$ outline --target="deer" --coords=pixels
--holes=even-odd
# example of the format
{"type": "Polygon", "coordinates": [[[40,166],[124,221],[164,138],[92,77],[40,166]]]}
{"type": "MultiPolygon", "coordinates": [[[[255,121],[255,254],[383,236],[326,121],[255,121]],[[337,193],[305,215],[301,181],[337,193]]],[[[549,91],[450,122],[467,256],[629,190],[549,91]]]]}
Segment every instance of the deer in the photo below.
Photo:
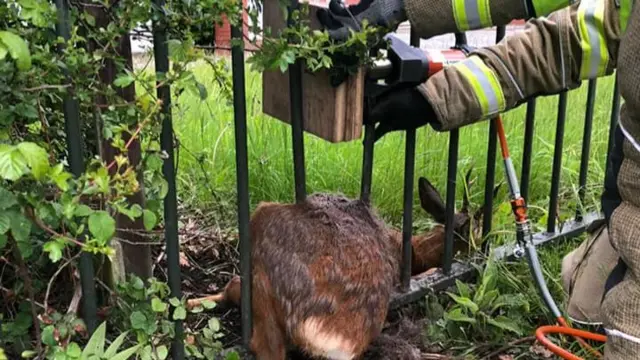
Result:
{"type": "MultiPolygon", "coordinates": [[[[402,232],[386,225],[368,203],[333,194],[316,193],[308,196],[304,202],[292,204],[261,202],[252,214],[250,221],[250,237],[252,241],[252,297],[253,329],[250,348],[258,360],[284,360],[288,349],[295,348],[311,357],[332,360],[360,359],[372,341],[382,332],[392,292],[399,281],[399,270],[402,259],[402,232]]],[[[411,239],[412,276],[441,266],[445,240],[445,204],[435,187],[423,176],[418,181],[420,205],[438,224],[432,229],[411,239]]],[[[470,234],[479,226],[484,206],[471,215],[469,211],[469,198],[466,190],[462,207],[454,216],[454,252],[468,251],[470,234]]],[[[189,300],[188,307],[196,306],[204,300],[240,306],[241,281],[239,276],[235,276],[226,285],[221,293],[203,298],[189,300]]],[[[468,190],[471,170],[465,175],[468,190]]],[[[497,194],[498,186],[494,189],[493,196],[497,194]]]]}

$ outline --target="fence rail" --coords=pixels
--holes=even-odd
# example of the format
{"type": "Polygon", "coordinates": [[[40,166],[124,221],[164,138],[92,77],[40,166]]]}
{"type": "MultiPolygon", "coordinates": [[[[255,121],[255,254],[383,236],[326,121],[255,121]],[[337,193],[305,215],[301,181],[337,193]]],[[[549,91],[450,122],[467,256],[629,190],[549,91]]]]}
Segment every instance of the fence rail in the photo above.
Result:
{"type": "MultiPolygon", "coordinates": [[[[473,274],[473,267],[453,259],[453,227],[458,159],[459,130],[449,131],[449,142],[446,199],[445,247],[442,272],[411,278],[411,256],[412,216],[416,139],[416,130],[408,130],[405,139],[404,189],[403,194],[403,252],[400,276],[401,289],[394,294],[390,307],[397,307],[418,300],[429,291],[441,289],[453,283],[454,279],[463,279],[473,274]]],[[[249,182],[244,57],[243,41],[236,41],[232,47],[232,58],[237,186],[241,287],[242,339],[245,347],[249,345],[252,332],[251,293],[252,268],[251,257],[252,244],[249,235],[249,182]]],[[[163,170],[169,189],[164,201],[165,234],[169,284],[172,296],[181,297],[180,278],[177,204],[170,88],[166,84],[158,87],[157,96],[163,101],[161,147],[168,155],[164,161],[163,170]]],[[[289,67],[293,162],[295,178],[295,200],[300,203],[306,196],[306,184],[302,100],[302,63],[298,61],[289,67]]],[[[559,96],[555,145],[550,190],[549,214],[556,214],[562,163],[563,143],[567,104],[567,92],[561,92],[559,96]]],[[[548,216],[546,232],[535,234],[533,243],[540,245],[555,240],[579,235],[600,214],[584,213],[579,208],[574,219],[558,230],[555,216],[548,216]]],[[[497,141],[494,121],[489,121],[488,153],[484,197],[483,238],[490,235],[493,217],[492,206],[496,164],[497,141]]],[[[81,283],[84,296],[83,315],[91,333],[95,329],[97,308],[95,292],[94,273],[91,254],[82,255],[80,262],[81,283]]],[[[593,79],[589,84],[586,106],[579,184],[579,199],[584,201],[597,82],[593,79]]],[[[522,162],[521,191],[524,198],[528,198],[530,185],[536,99],[527,102],[522,162]]],[[[365,127],[362,158],[361,199],[370,203],[374,153],[374,126],[368,123],[365,127]]],[[[166,30],[156,21],[153,27],[153,41],[156,71],[160,73],[168,72],[169,65],[166,30]]],[[[64,110],[67,138],[79,138],[79,111],[76,98],[68,96],[64,99],[64,110]]],[[[79,141],[68,141],[71,172],[77,176],[83,172],[82,148],[79,141]]],[[[69,4],[65,1],[59,0],[55,2],[59,10],[57,32],[65,39],[69,39],[69,4]]],[[[618,86],[616,81],[611,113],[608,152],[611,151],[614,129],[618,121],[620,102],[618,86]]],[[[183,333],[182,321],[175,321],[176,338],[172,347],[172,359],[184,359],[184,349],[181,337],[183,333]]],[[[504,246],[496,249],[496,257],[505,258],[514,256],[514,247],[504,246]]],[[[466,46],[466,34],[455,34],[456,46],[466,46]]],[[[232,27],[232,38],[242,40],[242,28],[232,27]]],[[[164,0],[154,0],[154,7],[161,18],[164,0]]],[[[497,27],[496,42],[505,36],[505,27],[497,27]]],[[[410,43],[417,47],[420,39],[412,31],[410,43]]],[[[298,0],[291,0],[290,13],[299,7],[298,0]]],[[[483,252],[489,249],[483,245],[483,252]]]]}

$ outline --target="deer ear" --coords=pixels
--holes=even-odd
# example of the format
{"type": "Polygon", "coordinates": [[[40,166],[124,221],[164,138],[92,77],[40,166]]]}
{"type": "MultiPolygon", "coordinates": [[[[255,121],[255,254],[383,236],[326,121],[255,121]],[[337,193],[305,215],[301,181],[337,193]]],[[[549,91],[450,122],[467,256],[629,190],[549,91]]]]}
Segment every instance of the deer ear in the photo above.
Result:
{"type": "Polygon", "coordinates": [[[424,177],[420,177],[418,185],[419,187],[419,196],[422,208],[429,214],[439,223],[444,223],[446,214],[445,209],[445,205],[440,195],[433,185],[424,177]]]}

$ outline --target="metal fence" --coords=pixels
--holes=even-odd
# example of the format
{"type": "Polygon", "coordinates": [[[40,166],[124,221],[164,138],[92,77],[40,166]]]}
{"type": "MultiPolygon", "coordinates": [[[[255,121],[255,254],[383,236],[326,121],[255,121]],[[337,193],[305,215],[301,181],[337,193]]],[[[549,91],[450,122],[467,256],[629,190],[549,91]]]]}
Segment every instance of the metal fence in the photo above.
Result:
{"type": "MultiPolygon", "coordinates": [[[[473,272],[472,266],[453,260],[453,223],[455,204],[459,130],[450,131],[446,196],[446,243],[443,262],[443,271],[416,280],[411,278],[411,261],[410,244],[412,232],[412,217],[414,166],[416,142],[416,130],[408,130],[406,134],[403,205],[403,254],[400,278],[401,290],[394,295],[391,307],[396,307],[422,298],[428,291],[442,289],[454,281],[473,272]]],[[[244,345],[248,347],[252,331],[251,294],[251,240],[249,236],[249,177],[247,147],[247,119],[245,97],[244,51],[241,40],[232,47],[232,59],[237,182],[237,194],[240,253],[242,333],[244,345]]],[[[168,156],[164,161],[163,171],[169,190],[164,200],[165,236],[169,283],[172,296],[181,298],[179,257],[178,222],[170,90],[168,84],[157,88],[158,97],[163,100],[161,146],[168,156]]],[[[295,178],[295,198],[298,203],[305,200],[305,170],[302,99],[302,64],[300,60],[289,66],[291,98],[293,158],[295,178]]],[[[554,213],[557,206],[562,160],[564,127],[567,107],[567,92],[559,94],[556,135],[550,191],[549,213],[554,213]]],[[[494,121],[489,122],[488,154],[484,200],[486,205],[483,222],[483,236],[489,235],[492,227],[492,196],[496,167],[497,140],[494,121]]],[[[85,254],[80,261],[81,282],[84,296],[83,313],[90,332],[97,326],[94,273],[90,254],[85,254]]],[[[534,243],[539,244],[580,234],[598,214],[584,214],[578,211],[574,220],[570,221],[559,232],[554,215],[548,217],[547,231],[534,235],[534,243]]],[[[579,181],[579,196],[582,201],[585,195],[596,85],[596,80],[590,80],[588,90],[579,181]]],[[[524,199],[528,198],[536,101],[532,98],[527,105],[521,180],[521,192],[524,199]]],[[[365,128],[361,185],[361,199],[368,202],[370,198],[374,156],[373,125],[367,124],[365,128]]],[[[156,72],[168,72],[169,64],[165,30],[155,21],[153,37],[156,72]]],[[[78,138],[80,133],[78,102],[70,95],[63,100],[67,139],[78,138]]],[[[79,141],[68,141],[68,147],[71,171],[78,177],[83,171],[83,161],[79,141]]],[[[65,39],[69,39],[69,3],[62,0],[56,0],[59,11],[58,32],[65,39]]],[[[172,359],[184,359],[184,349],[181,338],[183,332],[182,321],[175,321],[176,336],[172,349],[172,359]]],[[[608,151],[611,150],[613,131],[619,115],[620,99],[616,82],[613,99],[608,151]]],[[[466,45],[465,33],[456,34],[456,46],[466,45]]],[[[235,39],[242,39],[242,29],[233,26],[231,35],[235,39]]],[[[498,253],[505,257],[510,256],[512,248],[498,248],[498,253]]],[[[505,33],[505,27],[497,27],[496,40],[501,40],[505,33]]],[[[412,31],[410,44],[417,46],[420,40],[412,31]]],[[[291,0],[290,13],[299,7],[298,0],[291,0]]],[[[161,9],[165,0],[154,0],[155,9],[161,9]]]]}

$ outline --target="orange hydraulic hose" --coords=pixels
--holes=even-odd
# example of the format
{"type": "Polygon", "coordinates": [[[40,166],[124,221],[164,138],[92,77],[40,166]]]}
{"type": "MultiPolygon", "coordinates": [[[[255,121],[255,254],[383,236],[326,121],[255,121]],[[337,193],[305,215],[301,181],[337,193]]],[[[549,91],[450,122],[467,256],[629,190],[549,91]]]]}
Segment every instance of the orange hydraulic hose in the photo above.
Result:
{"type": "MultiPolygon", "coordinates": [[[[601,342],[606,342],[606,336],[572,328],[568,324],[562,316],[558,316],[557,321],[559,325],[551,326],[544,326],[537,329],[536,334],[536,338],[547,348],[557,355],[568,360],[585,360],[564,349],[563,349],[546,338],[546,333],[559,333],[571,335],[586,349],[598,358],[602,357],[602,354],[589,345],[583,338],[594,340],[601,342]]],[[[506,165],[508,162],[510,167],[512,168],[508,146],[501,116],[497,116],[495,120],[497,132],[499,139],[502,155],[506,165]]],[[[515,205],[520,205],[514,213],[516,217],[516,221],[526,221],[526,211],[525,200],[518,195],[513,195],[517,197],[512,200],[515,205]]],[[[508,181],[514,181],[515,174],[512,179],[507,173],[508,181]]]]}

